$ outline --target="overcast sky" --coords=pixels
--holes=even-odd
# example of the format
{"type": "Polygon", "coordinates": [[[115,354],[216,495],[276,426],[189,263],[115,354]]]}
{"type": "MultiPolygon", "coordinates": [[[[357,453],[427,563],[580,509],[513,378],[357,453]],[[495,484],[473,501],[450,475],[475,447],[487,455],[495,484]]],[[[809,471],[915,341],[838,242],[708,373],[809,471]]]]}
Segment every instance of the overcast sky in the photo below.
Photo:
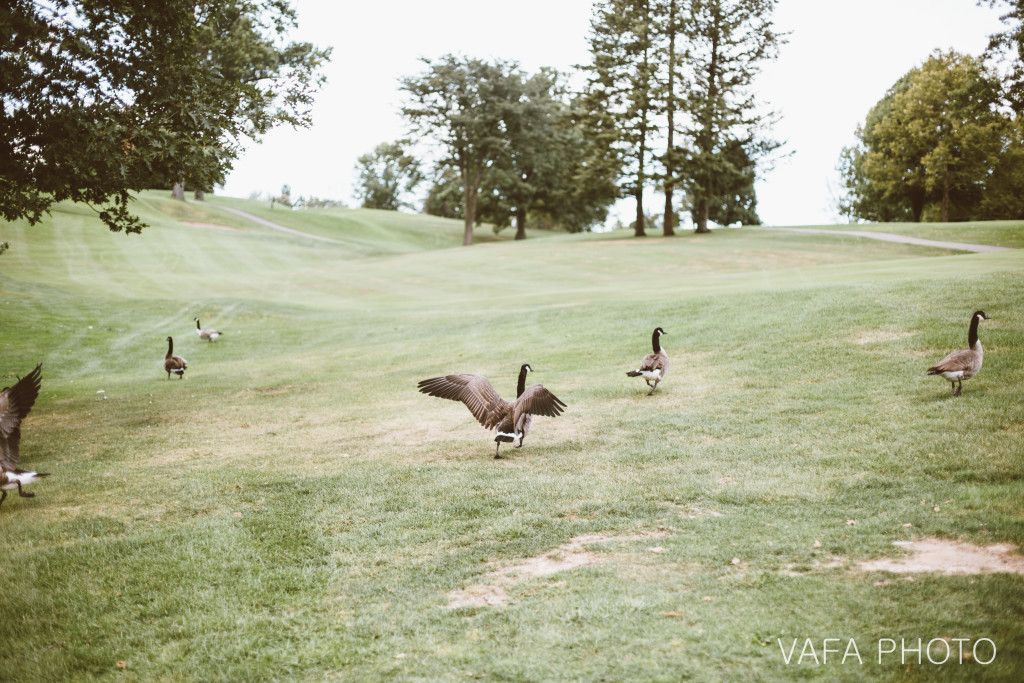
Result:
{"type": "MultiPolygon", "coordinates": [[[[357,207],[352,194],[355,159],[381,143],[404,135],[398,78],[423,72],[421,57],[433,59],[447,53],[477,58],[516,60],[528,73],[549,65],[568,72],[573,65],[588,63],[587,37],[593,2],[589,0],[519,0],[513,4],[475,0],[378,0],[368,3],[331,0],[295,0],[300,26],[291,38],[334,48],[326,85],[317,98],[312,129],[281,128],[269,133],[260,144],[249,144],[220,193],[245,198],[253,192],[277,193],[287,183],[293,195],[337,199],[357,207]]],[[[980,55],[989,34],[1000,30],[999,11],[976,6],[975,0],[780,0],[775,17],[777,30],[791,32],[778,60],[764,67],[757,94],[782,116],[774,131],[791,153],[757,184],[759,214],[765,223],[779,225],[830,223],[840,220],[833,208],[838,175],[835,169],[841,149],[853,142],[854,129],[890,85],[938,48],[980,55]]],[[[628,217],[633,204],[624,200],[618,211],[628,217]]]]}

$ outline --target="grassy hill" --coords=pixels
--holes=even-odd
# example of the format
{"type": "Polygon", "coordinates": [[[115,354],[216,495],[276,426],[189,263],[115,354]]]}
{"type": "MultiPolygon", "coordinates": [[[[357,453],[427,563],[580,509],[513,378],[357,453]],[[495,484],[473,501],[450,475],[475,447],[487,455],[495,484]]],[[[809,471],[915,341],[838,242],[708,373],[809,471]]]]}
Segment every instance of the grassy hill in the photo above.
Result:
{"type": "MultiPolygon", "coordinates": [[[[673,238],[533,233],[524,243],[478,230],[479,245],[461,248],[461,223],[425,217],[352,210],[285,211],[234,198],[184,204],[147,192],[135,206],[151,226],[139,236],[109,234],[86,208],[62,205],[42,225],[5,224],[0,235],[12,248],[0,258],[0,371],[11,377],[44,362],[43,393],[23,427],[22,465],[50,472],[32,500],[9,496],[0,510],[1,666],[6,681],[127,677],[140,680],[399,679],[629,680],[956,679],[971,676],[1017,681],[1024,673],[1024,577],[1008,574],[904,576],[860,569],[862,561],[901,554],[892,541],[934,537],[1024,545],[1024,252],[973,254],[839,236],[742,229],[673,238]],[[559,419],[537,418],[526,446],[494,461],[494,443],[463,406],[416,393],[416,380],[459,371],[485,374],[508,397],[522,362],[570,407],[559,419]],[[878,639],[992,638],[999,652],[991,665],[878,661],[878,639]],[[966,341],[968,317],[979,307],[993,318],[981,327],[986,366],[957,399],[924,369],[966,341]],[[820,653],[823,638],[855,639],[864,663],[786,663],[779,645],[811,638],[820,653]],[[656,325],[664,327],[673,370],[654,397],[626,374],[647,351],[656,325]],[[580,537],[589,537],[585,566],[539,577],[522,568],[533,558],[581,559],[580,537]],[[507,605],[449,607],[458,590],[485,597],[488,583],[500,583],[507,605]],[[168,334],[189,364],[185,380],[167,379],[161,364],[168,334]],[[222,209],[233,207],[325,241],[275,230],[222,209]],[[194,335],[194,316],[225,333],[212,345],[194,335]]],[[[959,241],[1021,246],[1024,223],[870,228],[959,241]]]]}

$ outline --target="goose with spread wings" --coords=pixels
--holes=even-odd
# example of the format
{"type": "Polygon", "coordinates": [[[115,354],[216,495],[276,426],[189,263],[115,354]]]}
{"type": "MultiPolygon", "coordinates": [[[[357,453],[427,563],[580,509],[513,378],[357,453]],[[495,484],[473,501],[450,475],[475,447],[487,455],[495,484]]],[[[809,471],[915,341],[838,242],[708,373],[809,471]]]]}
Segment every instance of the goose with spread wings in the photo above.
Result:
{"type": "Polygon", "coordinates": [[[502,399],[487,379],[481,375],[469,374],[450,375],[423,380],[417,384],[420,392],[433,396],[458,401],[465,404],[476,419],[487,429],[496,429],[496,449],[495,458],[501,458],[500,447],[502,443],[514,443],[518,437],[519,441],[515,448],[521,447],[531,425],[533,415],[558,417],[567,405],[539,383],[526,387],[526,376],[532,369],[529,364],[522,364],[517,389],[517,398],[511,402],[502,399]]]}
{"type": "Polygon", "coordinates": [[[39,394],[41,383],[41,364],[37,364],[34,370],[16,383],[13,387],[4,388],[0,394],[0,506],[10,490],[18,489],[19,496],[30,498],[36,494],[23,491],[22,486],[32,483],[49,474],[19,469],[17,466],[20,458],[21,421],[27,416],[39,394]]]}

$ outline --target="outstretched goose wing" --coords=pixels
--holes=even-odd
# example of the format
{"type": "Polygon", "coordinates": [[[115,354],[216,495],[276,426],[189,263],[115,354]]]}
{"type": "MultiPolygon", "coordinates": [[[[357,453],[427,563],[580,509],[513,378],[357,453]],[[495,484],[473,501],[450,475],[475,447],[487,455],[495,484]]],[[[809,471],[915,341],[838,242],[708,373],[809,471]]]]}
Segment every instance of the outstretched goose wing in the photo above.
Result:
{"type": "Polygon", "coordinates": [[[423,380],[418,383],[419,391],[432,396],[463,402],[480,424],[486,427],[490,427],[488,418],[491,412],[498,408],[504,402],[487,379],[483,376],[472,374],[457,374],[423,380]]]}
{"type": "Polygon", "coordinates": [[[27,416],[39,394],[41,383],[41,363],[31,373],[18,381],[13,387],[4,389],[0,394],[0,466],[9,470],[15,469],[20,457],[20,423],[27,416]]]}
{"type": "Polygon", "coordinates": [[[518,424],[520,417],[525,414],[558,417],[567,405],[539,383],[526,388],[513,404],[514,408],[513,424],[518,424]]]}

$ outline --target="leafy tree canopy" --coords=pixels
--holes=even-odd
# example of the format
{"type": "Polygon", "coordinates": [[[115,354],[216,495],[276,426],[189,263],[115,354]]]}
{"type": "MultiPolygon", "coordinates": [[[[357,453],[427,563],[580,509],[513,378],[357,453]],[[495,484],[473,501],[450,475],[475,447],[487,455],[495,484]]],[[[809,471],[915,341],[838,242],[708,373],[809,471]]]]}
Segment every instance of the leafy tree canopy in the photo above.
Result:
{"type": "Polygon", "coordinates": [[[413,190],[425,178],[420,170],[418,160],[407,153],[400,142],[380,143],[373,152],[360,156],[357,160],[356,169],[359,175],[357,194],[362,200],[362,207],[396,211],[412,205],[402,197],[413,190]]]}
{"type": "Polygon", "coordinates": [[[286,42],[285,33],[296,24],[296,15],[286,0],[164,0],[147,4],[111,0],[8,0],[0,9],[0,95],[0,215],[9,220],[24,218],[35,224],[52,203],[67,200],[107,206],[99,214],[112,231],[139,232],[144,225],[128,211],[129,193],[151,185],[184,182],[200,190],[222,182],[245,139],[256,139],[278,123],[307,127],[314,93],[324,80],[320,69],[331,53],[306,43],[286,42]]]}
{"type": "Polygon", "coordinates": [[[938,52],[898,81],[868,115],[864,126],[858,130],[859,144],[844,151],[842,165],[848,196],[842,209],[852,217],[873,220],[919,220],[928,215],[946,221],[1021,217],[1024,205],[1018,198],[1022,195],[1024,171],[1020,141],[1020,123],[1001,109],[1000,79],[977,58],[952,52],[938,52]]]}
{"type": "Polygon", "coordinates": [[[1007,65],[1007,74],[1005,80],[1005,97],[1018,116],[1024,115],[1024,0],[979,0],[979,4],[1002,8],[1006,12],[1000,17],[1006,30],[991,36],[987,54],[1007,65]]]}

